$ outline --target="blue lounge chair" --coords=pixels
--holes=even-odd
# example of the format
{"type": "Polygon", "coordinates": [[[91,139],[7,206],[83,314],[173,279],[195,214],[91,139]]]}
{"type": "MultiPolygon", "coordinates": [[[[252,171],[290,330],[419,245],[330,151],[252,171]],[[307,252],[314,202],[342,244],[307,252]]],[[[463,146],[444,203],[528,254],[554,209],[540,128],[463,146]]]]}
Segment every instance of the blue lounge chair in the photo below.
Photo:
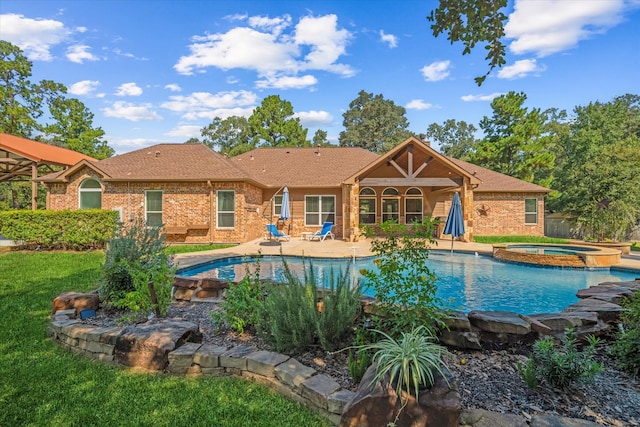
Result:
{"type": "Polygon", "coordinates": [[[288,241],[290,240],[290,236],[284,233],[277,229],[277,227],[273,224],[266,224],[267,231],[269,235],[273,236],[276,241],[278,241],[281,239],[288,241]]]}
{"type": "Polygon", "coordinates": [[[309,240],[311,241],[316,239],[320,241],[324,241],[327,237],[331,237],[332,241],[334,239],[334,235],[331,230],[332,230],[333,224],[332,222],[325,222],[323,225],[321,230],[310,236],[309,235],[309,240]]]}

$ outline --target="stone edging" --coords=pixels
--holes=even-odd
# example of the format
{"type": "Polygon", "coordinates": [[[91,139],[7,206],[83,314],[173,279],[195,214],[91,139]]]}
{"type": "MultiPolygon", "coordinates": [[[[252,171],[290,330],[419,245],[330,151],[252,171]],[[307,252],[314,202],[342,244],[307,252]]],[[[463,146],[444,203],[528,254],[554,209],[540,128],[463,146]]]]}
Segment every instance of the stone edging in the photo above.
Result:
{"type": "MultiPolygon", "coordinates": [[[[315,410],[335,425],[339,424],[343,407],[355,396],[352,391],[343,389],[334,379],[300,363],[296,359],[274,352],[258,350],[245,346],[228,347],[192,342],[181,343],[183,335],[167,346],[167,337],[159,339],[165,343],[155,353],[150,344],[139,340],[131,346],[127,346],[127,340],[123,338],[130,332],[131,328],[113,327],[102,327],[85,324],[76,318],[76,309],[58,310],[53,316],[48,331],[48,336],[58,342],[64,347],[102,362],[114,363],[177,374],[199,376],[235,376],[249,379],[274,390],[281,395],[315,410]],[[127,357],[126,348],[138,353],[138,357],[127,357]]],[[[158,329],[166,330],[172,322],[157,322],[158,329]]],[[[196,325],[181,321],[181,328],[197,329],[196,325]]]]}

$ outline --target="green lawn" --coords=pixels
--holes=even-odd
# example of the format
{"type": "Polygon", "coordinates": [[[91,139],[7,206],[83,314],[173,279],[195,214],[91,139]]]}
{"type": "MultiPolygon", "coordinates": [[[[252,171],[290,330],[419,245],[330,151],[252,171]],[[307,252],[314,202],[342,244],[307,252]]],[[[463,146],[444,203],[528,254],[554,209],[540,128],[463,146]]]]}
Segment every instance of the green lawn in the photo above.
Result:
{"type": "Polygon", "coordinates": [[[83,253],[9,252],[0,255],[0,425],[5,426],[205,426],[321,426],[329,424],[311,411],[278,395],[267,388],[236,378],[186,378],[168,375],[138,374],[116,366],[105,365],[69,352],[46,338],[46,328],[53,298],[64,291],[85,291],[94,288],[104,256],[101,252],[83,253]]]}

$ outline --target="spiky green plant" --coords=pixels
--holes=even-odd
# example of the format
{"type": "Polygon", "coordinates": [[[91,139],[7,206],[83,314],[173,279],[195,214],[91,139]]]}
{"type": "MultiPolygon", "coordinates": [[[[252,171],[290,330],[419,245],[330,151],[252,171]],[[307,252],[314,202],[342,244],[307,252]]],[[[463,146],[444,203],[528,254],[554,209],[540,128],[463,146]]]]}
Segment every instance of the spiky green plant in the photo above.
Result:
{"type": "Polygon", "coordinates": [[[366,351],[370,350],[375,351],[372,359],[375,364],[376,375],[373,382],[380,382],[388,376],[390,382],[396,386],[396,392],[402,400],[402,390],[418,398],[420,387],[430,387],[435,381],[435,372],[446,378],[445,373],[446,366],[441,356],[448,352],[444,347],[435,343],[436,338],[432,332],[423,326],[419,326],[408,332],[403,332],[399,341],[381,331],[375,330],[376,333],[381,334],[384,338],[374,343],[365,346],[361,349],[366,351]]]}

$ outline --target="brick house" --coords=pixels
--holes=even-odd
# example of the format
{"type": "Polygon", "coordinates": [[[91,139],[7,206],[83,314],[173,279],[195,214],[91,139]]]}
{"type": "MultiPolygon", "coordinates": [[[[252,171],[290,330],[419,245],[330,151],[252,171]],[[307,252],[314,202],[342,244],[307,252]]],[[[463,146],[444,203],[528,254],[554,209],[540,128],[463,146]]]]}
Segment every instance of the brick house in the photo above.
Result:
{"type": "Polygon", "coordinates": [[[382,156],[360,148],[344,147],[296,148],[259,148],[230,159],[200,144],[161,144],[99,161],[82,160],[66,170],[39,178],[47,188],[47,208],[52,210],[97,208],[118,210],[123,222],[140,218],[151,224],[163,224],[170,242],[244,242],[264,236],[266,223],[278,221],[284,185],[289,191],[292,218],[277,225],[290,235],[318,231],[324,221],[333,221],[336,237],[348,240],[357,240],[361,224],[372,224],[391,219],[407,224],[428,215],[445,219],[455,191],[461,195],[466,229],[464,239],[471,239],[473,235],[544,235],[544,197],[550,190],[475,165],[445,156],[415,138],[410,138],[382,156]]]}

